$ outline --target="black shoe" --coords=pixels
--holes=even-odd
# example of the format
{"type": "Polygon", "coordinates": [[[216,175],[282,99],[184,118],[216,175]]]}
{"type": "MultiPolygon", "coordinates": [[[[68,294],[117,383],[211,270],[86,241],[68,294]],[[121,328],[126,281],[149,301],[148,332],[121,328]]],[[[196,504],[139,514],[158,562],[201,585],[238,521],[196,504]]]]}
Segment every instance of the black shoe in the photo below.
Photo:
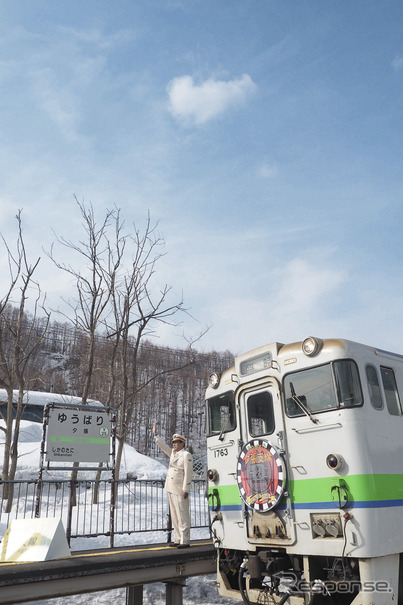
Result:
{"type": "Polygon", "coordinates": [[[172,542],[168,543],[168,546],[171,547],[175,547],[179,546],[179,544],[174,542],[172,542]]]}
{"type": "Polygon", "coordinates": [[[189,548],[190,546],[190,544],[179,544],[178,543],[177,548],[189,548]]]}

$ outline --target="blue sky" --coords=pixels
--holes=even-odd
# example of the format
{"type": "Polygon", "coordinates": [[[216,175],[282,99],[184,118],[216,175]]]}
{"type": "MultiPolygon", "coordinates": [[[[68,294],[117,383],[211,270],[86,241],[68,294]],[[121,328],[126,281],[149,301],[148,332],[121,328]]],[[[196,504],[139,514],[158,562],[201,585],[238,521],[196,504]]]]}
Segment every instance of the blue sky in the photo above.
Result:
{"type": "MultiPolygon", "coordinates": [[[[403,298],[401,233],[403,214],[402,137],[403,115],[403,4],[398,0],[293,0],[69,0],[0,0],[0,232],[13,242],[16,210],[22,207],[25,233],[30,254],[38,254],[58,235],[80,238],[80,221],[73,195],[94,205],[99,216],[116,204],[129,224],[143,225],[148,209],[164,237],[166,255],[161,261],[158,277],[183,298],[196,320],[184,318],[184,331],[190,336],[204,326],[211,326],[199,347],[240,353],[269,342],[298,340],[312,334],[321,337],[343,337],[403,352],[403,298]]],[[[57,276],[46,257],[41,260],[40,279],[50,301],[69,294],[68,284],[57,276]]],[[[181,346],[181,329],[159,331],[159,344],[181,346]]],[[[8,284],[3,262],[2,290],[8,284]]]]}

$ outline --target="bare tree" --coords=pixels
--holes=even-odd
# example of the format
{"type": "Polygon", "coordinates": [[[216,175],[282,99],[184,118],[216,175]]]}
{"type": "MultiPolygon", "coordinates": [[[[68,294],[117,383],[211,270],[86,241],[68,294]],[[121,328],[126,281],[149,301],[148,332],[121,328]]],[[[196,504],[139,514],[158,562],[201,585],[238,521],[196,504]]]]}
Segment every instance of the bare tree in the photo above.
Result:
{"type": "MultiPolygon", "coordinates": [[[[80,202],[76,199],[83,221],[84,239],[77,243],[58,237],[57,242],[79,257],[82,267],[75,266],[56,260],[53,245],[49,255],[56,266],[73,277],[76,284],[76,297],[66,303],[72,313],[72,321],[75,327],[86,334],[88,340],[83,367],[81,398],[84,405],[92,394],[92,385],[98,370],[96,346],[105,335],[110,348],[109,385],[103,403],[118,409],[118,415],[116,468],[118,474],[124,445],[134,411],[138,407],[138,393],[161,374],[178,370],[182,365],[172,367],[156,372],[145,380],[139,375],[138,360],[142,341],[155,335],[159,324],[178,326],[178,314],[186,311],[182,297],[173,302],[171,287],[166,284],[161,287],[156,286],[156,272],[158,262],[164,254],[164,241],[148,213],[144,229],[139,229],[134,224],[130,233],[125,232],[119,209],[107,211],[101,223],[97,224],[92,206],[80,202]]],[[[199,334],[196,339],[186,341],[190,352],[194,343],[203,334],[199,334]]],[[[186,366],[194,362],[194,355],[188,355],[186,366]]]]}
{"type": "MultiPolygon", "coordinates": [[[[103,220],[98,226],[92,204],[87,205],[75,198],[83,220],[84,238],[77,243],[63,237],[57,237],[58,243],[77,255],[79,260],[79,267],[56,260],[53,244],[49,256],[57,267],[74,278],[76,286],[76,298],[65,302],[73,315],[63,314],[73,322],[74,326],[87,336],[87,348],[82,368],[83,372],[82,389],[80,394],[83,406],[87,404],[90,394],[94,371],[95,358],[95,351],[97,336],[110,309],[109,305],[113,286],[121,259],[120,249],[124,249],[124,244],[120,240],[120,218],[118,210],[107,211],[103,220]],[[116,245],[112,246],[110,240],[109,233],[111,226],[115,229],[116,245]],[[115,258],[114,254],[116,248],[119,252],[115,258]]],[[[79,461],[75,461],[71,477],[73,481],[77,479],[79,461]]],[[[75,501],[75,492],[72,497],[75,501]]]]}
{"type": "MultiPolygon", "coordinates": [[[[171,287],[166,284],[160,289],[153,288],[152,283],[158,261],[163,255],[164,242],[157,230],[157,224],[153,225],[148,213],[145,229],[141,231],[134,226],[134,233],[130,238],[132,256],[129,268],[124,270],[118,281],[111,281],[111,295],[113,303],[114,323],[107,325],[108,337],[115,342],[115,354],[112,358],[112,372],[111,390],[116,384],[116,373],[118,369],[120,380],[120,401],[115,400],[119,410],[118,435],[118,446],[116,458],[116,467],[119,473],[124,443],[127,437],[133,413],[138,405],[138,394],[148,383],[157,378],[160,373],[156,373],[143,383],[139,374],[138,363],[141,343],[144,339],[154,335],[158,324],[177,325],[177,314],[186,311],[182,297],[176,302],[170,302],[171,287]],[[115,362],[119,354],[119,367],[115,362]]],[[[171,367],[168,371],[173,372],[179,368],[171,367]]]]}
{"type": "Polygon", "coordinates": [[[7,253],[10,281],[7,291],[0,301],[0,385],[7,390],[7,412],[3,418],[6,426],[1,428],[5,433],[5,442],[2,474],[3,480],[14,479],[17,466],[19,430],[23,411],[24,394],[29,388],[27,373],[30,364],[45,336],[49,323],[50,315],[44,307],[44,300],[38,283],[34,281],[34,274],[40,261],[39,257],[33,264],[29,263],[22,230],[21,209],[16,216],[18,227],[18,234],[16,244],[16,251],[13,253],[3,236],[1,236],[7,253]],[[27,314],[26,309],[27,301],[32,294],[33,301],[33,314],[27,314]],[[40,308],[45,316],[44,321],[38,322],[36,317],[40,308]],[[14,396],[14,390],[18,392],[15,400],[14,396]]]}
{"type": "Polygon", "coordinates": [[[77,243],[63,237],[57,237],[57,242],[78,256],[80,269],[69,264],[56,260],[53,244],[49,256],[56,266],[73,277],[76,285],[76,298],[65,301],[72,314],[63,313],[75,326],[86,334],[88,338],[85,367],[81,395],[83,405],[87,403],[90,391],[95,359],[96,335],[109,310],[109,305],[111,293],[110,280],[112,283],[121,259],[114,260],[108,233],[111,224],[119,225],[119,212],[115,210],[107,212],[99,227],[97,223],[92,205],[87,206],[75,198],[83,219],[84,239],[77,243]]]}

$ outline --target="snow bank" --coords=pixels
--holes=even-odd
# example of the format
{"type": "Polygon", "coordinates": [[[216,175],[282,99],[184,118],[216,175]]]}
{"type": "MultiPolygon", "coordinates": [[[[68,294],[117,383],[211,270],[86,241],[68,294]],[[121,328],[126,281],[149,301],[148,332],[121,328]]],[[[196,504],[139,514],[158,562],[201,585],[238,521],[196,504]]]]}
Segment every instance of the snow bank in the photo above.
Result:
{"type": "MultiPolygon", "coordinates": [[[[20,429],[18,453],[17,478],[21,479],[24,478],[31,479],[37,477],[40,466],[40,449],[42,437],[42,425],[38,423],[26,421],[21,421],[20,429]]],[[[167,470],[165,466],[159,462],[149,457],[139,453],[135,448],[125,444],[123,450],[122,460],[120,472],[120,477],[125,478],[129,472],[131,476],[140,479],[156,480],[165,478],[167,470]]],[[[0,430],[0,449],[1,461],[4,451],[4,432],[0,430]]],[[[84,478],[91,477],[92,471],[80,472],[80,478],[84,478]]],[[[62,477],[65,471],[52,471],[52,477],[62,477]]],[[[4,421],[0,420],[0,428],[5,427],[4,421]]],[[[96,471],[96,465],[93,470],[96,471]]]]}

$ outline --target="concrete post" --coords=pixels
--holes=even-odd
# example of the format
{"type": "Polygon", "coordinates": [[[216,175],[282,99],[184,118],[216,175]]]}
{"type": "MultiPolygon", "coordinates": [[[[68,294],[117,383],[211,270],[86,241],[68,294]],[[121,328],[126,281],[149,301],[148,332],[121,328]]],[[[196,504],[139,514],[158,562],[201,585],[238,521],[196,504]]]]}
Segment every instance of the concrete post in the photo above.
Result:
{"type": "Polygon", "coordinates": [[[136,586],[130,586],[126,588],[126,605],[143,605],[143,585],[140,585],[136,586]]]}
{"type": "Polygon", "coordinates": [[[180,580],[179,579],[174,582],[170,582],[166,583],[166,605],[183,605],[183,587],[186,586],[186,579],[180,580]]]}

